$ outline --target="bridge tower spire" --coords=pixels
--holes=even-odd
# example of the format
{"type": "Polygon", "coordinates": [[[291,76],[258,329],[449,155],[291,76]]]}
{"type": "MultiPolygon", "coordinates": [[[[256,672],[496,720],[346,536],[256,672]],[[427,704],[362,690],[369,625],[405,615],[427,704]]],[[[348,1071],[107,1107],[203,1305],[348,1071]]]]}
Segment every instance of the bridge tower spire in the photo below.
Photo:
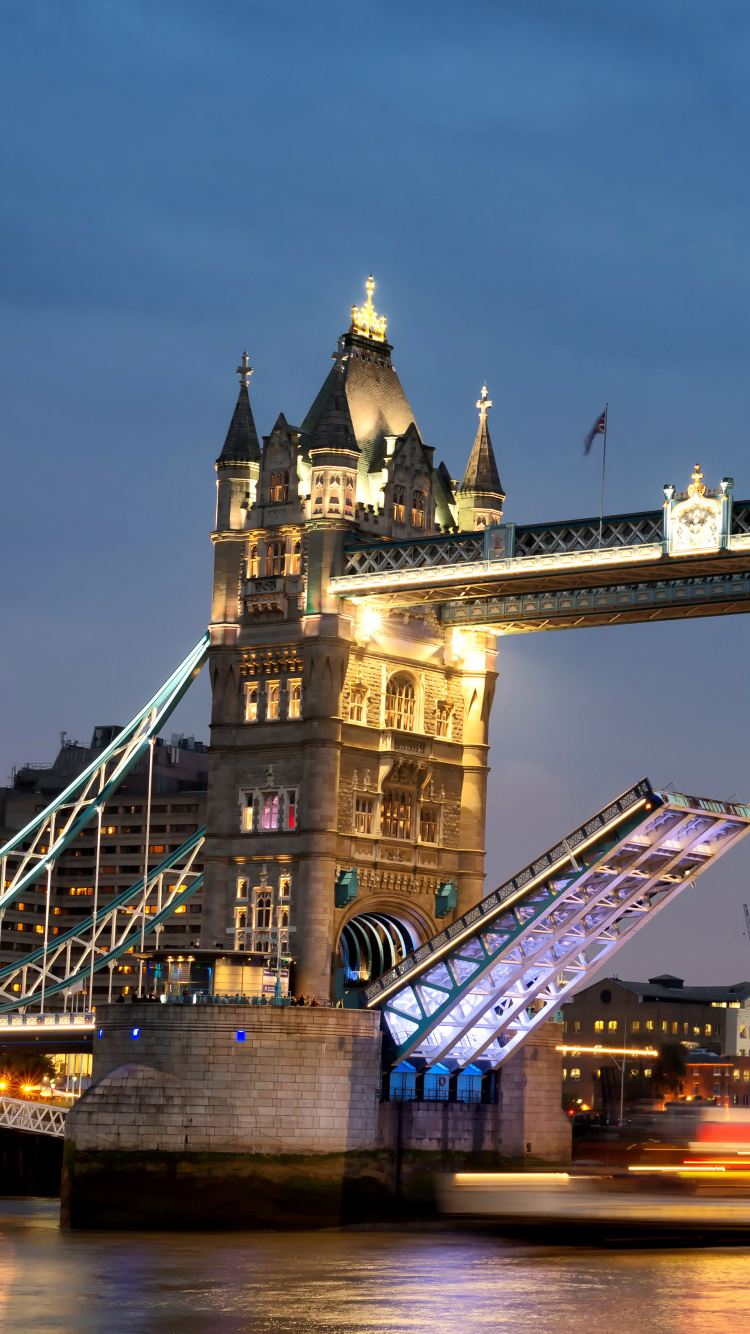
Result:
{"type": "Polygon", "coordinates": [[[478,529],[501,522],[505,494],[499,476],[487,420],[488,412],[492,405],[485,383],[476,405],[479,412],[479,425],[465,474],[458,493],[459,527],[462,531],[478,529]]]}

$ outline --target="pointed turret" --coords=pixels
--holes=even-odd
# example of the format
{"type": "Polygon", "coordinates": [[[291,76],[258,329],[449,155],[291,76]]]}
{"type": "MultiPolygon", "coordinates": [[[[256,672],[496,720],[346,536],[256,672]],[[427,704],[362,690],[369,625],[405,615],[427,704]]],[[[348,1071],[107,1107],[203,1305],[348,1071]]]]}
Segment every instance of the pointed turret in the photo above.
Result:
{"type": "Polygon", "coordinates": [[[249,357],[245,350],[236,373],[240,376],[240,388],[237,402],[220,456],[217,461],[217,466],[233,463],[259,463],[261,455],[260,445],[254,421],[248,393],[249,379],[253,372],[253,368],[249,366],[249,357]]]}
{"type": "Polygon", "coordinates": [[[329,390],[315,434],[315,441],[310,450],[312,475],[311,518],[354,518],[358,459],[360,452],[353,425],[345,385],[347,355],[344,351],[343,340],[339,340],[337,352],[332,354],[335,364],[330,381],[329,390]]]}
{"type": "Polygon", "coordinates": [[[487,414],[492,405],[485,384],[476,405],[479,410],[479,426],[464,477],[458,492],[459,510],[459,527],[462,531],[478,529],[501,522],[505,497],[498,471],[488,427],[487,414]]]}
{"type": "Polygon", "coordinates": [[[247,352],[243,352],[237,372],[240,378],[239,396],[221,453],[216,461],[218,479],[217,513],[216,530],[240,528],[254,498],[259,471],[261,452],[248,394],[248,382],[252,373],[247,352]]]}

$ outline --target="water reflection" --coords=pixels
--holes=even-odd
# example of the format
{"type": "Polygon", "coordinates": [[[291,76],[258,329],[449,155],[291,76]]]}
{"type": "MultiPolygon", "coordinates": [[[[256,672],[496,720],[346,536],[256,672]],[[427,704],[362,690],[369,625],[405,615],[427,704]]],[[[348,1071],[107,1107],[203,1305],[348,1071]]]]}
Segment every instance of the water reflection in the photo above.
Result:
{"type": "Polygon", "coordinates": [[[750,1248],[658,1251],[578,1250],[514,1243],[494,1236],[451,1233],[188,1234],[60,1234],[55,1202],[0,1201],[0,1326],[4,1334],[224,1334],[480,1334],[584,1334],[595,1327],[612,1334],[734,1334],[742,1325],[750,1296],[750,1248]]]}

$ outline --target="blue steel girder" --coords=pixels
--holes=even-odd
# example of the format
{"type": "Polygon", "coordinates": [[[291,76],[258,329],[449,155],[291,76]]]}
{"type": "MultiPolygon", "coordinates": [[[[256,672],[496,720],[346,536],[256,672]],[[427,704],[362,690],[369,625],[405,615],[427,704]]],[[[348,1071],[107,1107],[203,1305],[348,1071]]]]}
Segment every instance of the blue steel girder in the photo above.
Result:
{"type": "Polygon", "coordinates": [[[140,943],[142,926],[145,938],[161,927],[165,920],[186,903],[203,885],[203,873],[191,869],[205,839],[204,826],[149,872],[146,893],[142,877],[73,928],[12,964],[0,969],[0,1014],[39,1001],[43,990],[45,997],[66,989],[112,963],[140,943]]]}
{"type": "Polygon", "coordinates": [[[0,848],[0,923],[4,911],[30,886],[35,883],[103,807],[156,738],[158,733],[201,670],[208,654],[209,636],[208,631],[151,699],[65,790],[16,835],[0,848]]]}
{"type": "Polygon", "coordinates": [[[750,807],[668,793],[655,793],[645,779],[584,826],[393,969],[365,992],[368,1007],[380,1004],[396,1046],[395,1063],[417,1053],[431,1064],[451,1056],[462,1069],[483,1054],[498,1067],[520,1043],[652,916],[750,830],[750,807]]]}

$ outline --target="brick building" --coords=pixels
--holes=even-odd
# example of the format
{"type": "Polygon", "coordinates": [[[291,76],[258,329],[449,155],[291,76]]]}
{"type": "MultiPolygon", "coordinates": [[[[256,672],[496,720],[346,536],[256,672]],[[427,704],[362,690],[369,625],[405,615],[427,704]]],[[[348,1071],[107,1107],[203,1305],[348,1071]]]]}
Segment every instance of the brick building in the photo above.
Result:
{"type": "MultiPolygon", "coordinates": [[[[684,980],[665,973],[642,984],[609,977],[583,989],[564,1005],[564,1043],[571,1049],[565,1052],[563,1086],[564,1099],[571,1105],[580,1101],[592,1107],[599,1102],[599,1075],[603,1065],[613,1069],[621,1057],[584,1050],[591,1047],[658,1050],[663,1042],[679,1042],[685,1046],[688,1056],[691,1050],[704,1049],[716,1056],[745,1057],[750,1050],[750,981],[727,986],[705,987],[685,987],[684,980]]],[[[655,1058],[631,1056],[626,1058],[626,1085],[640,1096],[646,1096],[655,1058]]]]}
{"type": "MultiPolygon", "coordinates": [[[[208,762],[205,744],[174,734],[168,743],[160,738],[154,749],[153,790],[148,859],[152,867],[205,823],[206,791],[208,762]]],[[[105,808],[99,890],[100,907],[143,875],[146,855],[144,838],[147,791],[146,761],[138,762],[105,808]]],[[[0,840],[5,841],[20,830],[94,760],[119,729],[111,726],[95,728],[89,745],[63,740],[54,763],[23,765],[14,773],[11,786],[0,789],[0,840]]],[[[93,912],[96,821],[92,821],[55,863],[51,879],[50,934],[53,939],[93,912]]],[[[47,883],[29,889],[4,912],[0,926],[0,963],[4,966],[39,947],[44,928],[47,883]]],[[[161,934],[162,947],[179,949],[199,941],[203,895],[200,890],[191,901],[167,920],[161,934]]],[[[115,966],[112,976],[112,998],[128,993],[137,977],[137,965],[124,959],[115,966]]],[[[109,972],[96,973],[92,992],[95,1005],[109,996],[109,972]]],[[[61,993],[49,997],[48,1008],[63,1008],[61,993]]]]}

